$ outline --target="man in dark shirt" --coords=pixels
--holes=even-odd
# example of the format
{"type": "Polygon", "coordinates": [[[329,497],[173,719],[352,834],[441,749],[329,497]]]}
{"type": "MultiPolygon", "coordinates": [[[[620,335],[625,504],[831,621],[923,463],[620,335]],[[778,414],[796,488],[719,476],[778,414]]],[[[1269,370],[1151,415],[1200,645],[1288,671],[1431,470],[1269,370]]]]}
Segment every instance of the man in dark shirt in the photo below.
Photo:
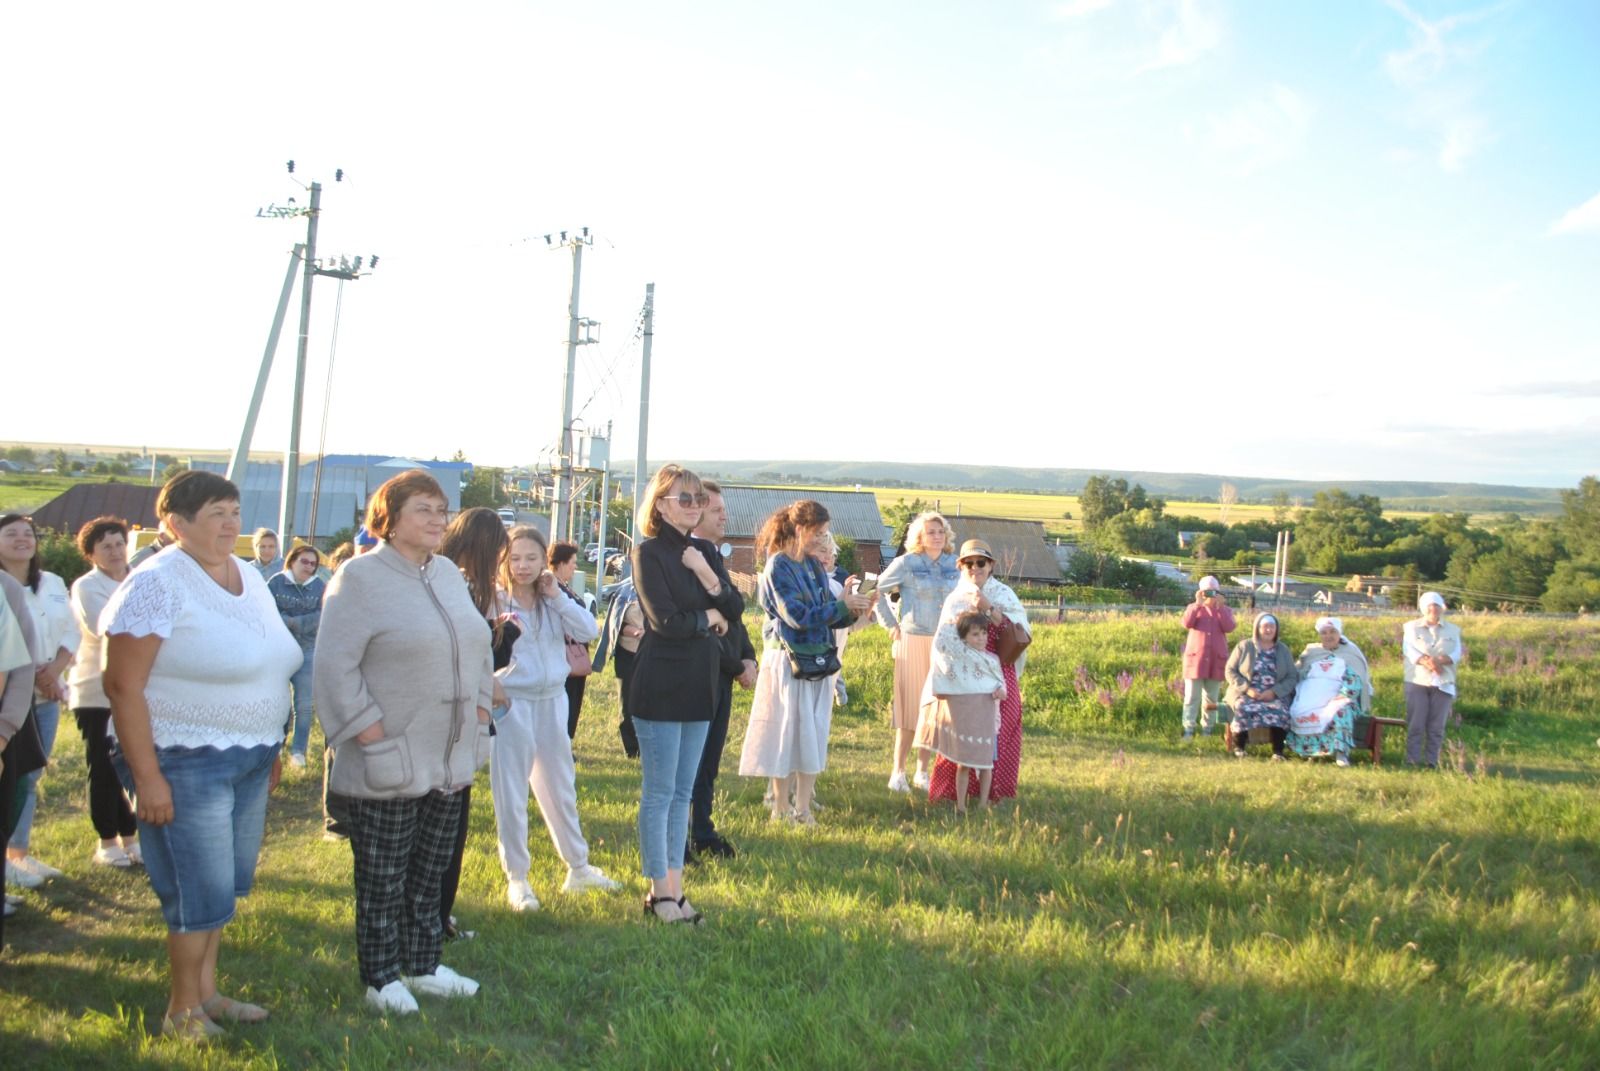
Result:
{"type": "MultiPolygon", "coordinates": [[[[692,863],[702,855],[732,857],[735,853],[733,846],[717,832],[712,820],[713,793],[729,726],[734,681],[750,689],[756,682],[757,666],[754,649],[742,619],[729,620],[727,633],[720,638],[721,654],[716,706],[709,727],[691,798],[691,817],[687,858],[692,863]]],[[[720,486],[711,480],[702,480],[703,488],[709,496],[709,502],[692,534],[720,547],[727,528],[727,510],[720,486]]],[[[710,563],[724,586],[733,587],[724,562],[719,554],[710,563]]]]}

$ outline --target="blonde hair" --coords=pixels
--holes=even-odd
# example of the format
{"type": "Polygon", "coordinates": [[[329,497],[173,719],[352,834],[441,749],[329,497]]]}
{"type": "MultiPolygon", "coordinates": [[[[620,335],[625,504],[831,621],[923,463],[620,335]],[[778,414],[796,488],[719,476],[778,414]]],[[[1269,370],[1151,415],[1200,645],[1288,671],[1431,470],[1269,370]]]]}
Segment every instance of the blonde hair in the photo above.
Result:
{"type": "Polygon", "coordinates": [[[924,549],[923,542],[924,529],[928,522],[936,520],[945,528],[945,548],[948,550],[956,540],[955,532],[944,516],[936,511],[926,511],[915,517],[908,526],[906,538],[906,550],[911,553],[922,553],[924,549]]]}
{"type": "Polygon", "coordinates": [[[685,489],[697,493],[703,490],[702,481],[695,473],[675,463],[668,463],[660,468],[651,479],[639,506],[636,521],[638,532],[645,537],[656,537],[665,523],[657,508],[659,501],[669,493],[674,485],[681,481],[685,484],[685,489]]]}

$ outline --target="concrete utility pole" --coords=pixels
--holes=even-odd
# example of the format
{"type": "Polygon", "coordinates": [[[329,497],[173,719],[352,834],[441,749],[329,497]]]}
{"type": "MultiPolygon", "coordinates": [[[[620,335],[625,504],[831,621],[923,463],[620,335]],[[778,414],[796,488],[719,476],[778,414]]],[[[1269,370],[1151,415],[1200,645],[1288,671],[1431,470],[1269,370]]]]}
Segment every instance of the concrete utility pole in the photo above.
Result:
{"type": "Polygon", "coordinates": [[[237,485],[244,477],[254,430],[275,355],[293,286],[296,268],[305,250],[304,244],[296,244],[291,253],[282,289],[272,322],[256,383],[238,445],[225,476],[237,485]]]}
{"type": "MultiPolygon", "coordinates": [[[[650,367],[653,338],[653,305],[655,283],[647,283],[644,311],[642,342],[640,392],[633,500],[633,516],[636,517],[645,482],[649,475],[646,471],[650,385],[650,367]]],[[[633,534],[637,541],[637,531],[633,534]]]]}
{"type": "Polygon", "coordinates": [[[572,429],[574,393],[575,359],[578,346],[594,340],[579,338],[580,328],[586,324],[579,316],[582,253],[585,246],[593,243],[585,226],[581,234],[568,240],[566,232],[561,233],[562,243],[571,247],[573,260],[569,310],[569,327],[563,384],[563,405],[561,423],[560,466],[557,477],[555,510],[552,516],[552,540],[563,538],[562,533],[569,533],[571,517],[571,504],[569,500],[572,491],[574,451],[572,429]]]}
{"type": "Polygon", "coordinates": [[[301,420],[308,346],[313,283],[316,273],[316,240],[320,211],[321,184],[314,181],[311,185],[302,286],[301,309],[292,401],[289,439],[283,476],[283,486],[278,534],[282,546],[291,546],[294,532],[299,463],[301,420]]]}

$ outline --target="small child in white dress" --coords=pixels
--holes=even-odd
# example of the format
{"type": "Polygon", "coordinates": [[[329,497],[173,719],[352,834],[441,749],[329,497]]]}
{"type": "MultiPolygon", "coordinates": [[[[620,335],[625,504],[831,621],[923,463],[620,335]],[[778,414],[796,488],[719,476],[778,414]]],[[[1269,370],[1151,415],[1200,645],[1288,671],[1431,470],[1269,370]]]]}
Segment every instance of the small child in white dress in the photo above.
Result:
{"type": "Polygon", "coordinates": [[[987,651],[989,615],[975,609],[962,612],[938,628],[916,746],[929,748],[956,765],[956,811],[965,814],[969,768],[979,773],[979,804],[988,806],[1000,721],[1000,702],[1005,696],[1005,683],[998,657],[987,651]]]}

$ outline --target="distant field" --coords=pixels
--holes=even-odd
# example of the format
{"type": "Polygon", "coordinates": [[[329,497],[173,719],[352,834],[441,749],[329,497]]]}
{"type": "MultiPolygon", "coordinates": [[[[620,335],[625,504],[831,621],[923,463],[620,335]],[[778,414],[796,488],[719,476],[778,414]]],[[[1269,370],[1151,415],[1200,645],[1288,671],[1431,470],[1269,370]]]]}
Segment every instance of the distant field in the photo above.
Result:
{"type": "MultiPolygon", "coordinates": [[[[963,513],[1043,522],[1048,536],[1071,536],[1081,531],[1081,513],[1078,495],[879,488],[862,485],[858,489],[873,492],[881,509],[920,498],[953,519],[963,513]]],[[[1222,507],[1216,503],[1168,500],[1167,514],[1215,520],[1222,516],[1222,507]]],[[[1260,504],[1235,504],[1227,508],[1226,521],[1230,523],[1272,517],[1274,506],[1260,504]]],[[[1416,511],[1386,510],[1386,515],[1400,517],[1424,517],[1427,513],[1416,511]]],[[[835,485],[818,489],[837,490],[857,490],[857,485],[835,485]]],[[[1474,523],[1481,523],[1493,515],[1474,516],[1474,523]]]]}
{"type": "MultiPolygon", "coordinates": [[[[0,512],[30,512],[42,506],[76,484],[90,482],[109,482],[110,477],[98,476],[68,476],[25,474],[6,474],[0,477],[0,512]]],[[[121,482],[138,483],[144,482],[131,476],[115,478],[121,482]]]]}

